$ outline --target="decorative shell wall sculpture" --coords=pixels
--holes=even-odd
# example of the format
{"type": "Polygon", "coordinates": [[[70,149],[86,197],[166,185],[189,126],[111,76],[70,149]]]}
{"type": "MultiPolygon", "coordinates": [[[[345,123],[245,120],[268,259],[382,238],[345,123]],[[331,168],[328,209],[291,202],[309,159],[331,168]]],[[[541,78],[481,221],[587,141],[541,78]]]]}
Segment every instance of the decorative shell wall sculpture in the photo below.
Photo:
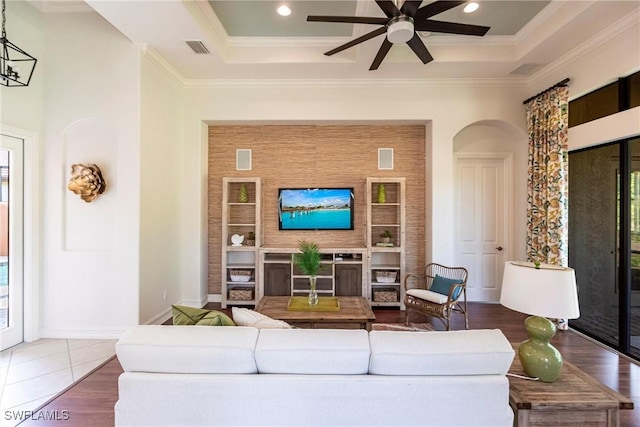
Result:
{"type": "Polygon", "coordinates": [[[106,183],[98,166],[94,164],[73,164],[71,167],[71,178],[68,185],[68,189],[77,194],[86,202],[91,202],[106,190],[106,183]]]}

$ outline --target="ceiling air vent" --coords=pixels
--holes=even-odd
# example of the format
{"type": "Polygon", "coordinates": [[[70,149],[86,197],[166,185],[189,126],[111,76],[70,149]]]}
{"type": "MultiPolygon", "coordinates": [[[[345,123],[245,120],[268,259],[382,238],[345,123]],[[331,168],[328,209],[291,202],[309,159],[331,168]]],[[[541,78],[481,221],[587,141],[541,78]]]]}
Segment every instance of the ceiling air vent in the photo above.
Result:
{"type": "Polygon", "coordinates": [[[510,73],[510,74],[519,75],[529,75],[536,71],[544,65],[540,64],[530,63],[526,63],[519,66],[510,73]]]}
{"type": "Polygon", "coordinates": [[[198,40],[187,40],[186,43],[196,54],[209,54],[210,52],[203,43],[202,41],[198,40]]]}

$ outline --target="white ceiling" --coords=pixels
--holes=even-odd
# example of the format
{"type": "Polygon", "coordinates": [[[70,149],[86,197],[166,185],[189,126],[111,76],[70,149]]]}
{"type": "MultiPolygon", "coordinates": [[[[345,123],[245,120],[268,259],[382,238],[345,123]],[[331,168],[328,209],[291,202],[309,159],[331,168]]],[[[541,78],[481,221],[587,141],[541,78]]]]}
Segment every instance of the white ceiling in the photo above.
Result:
{"type": "Polygon", "coordinates": [[[89,10],[88,5],[132,41],[146,46],[155,52],[185,80],[250,79],[479,79],[494,78],[498,79],[531,77],[573,51],[586,48],[600,37],[638,17],[640,13],[640,0],[606,0],[502,1],[488,0],[480,1],[480,8],[475,14],[463,14],[461,6],[431,18],[439,20],[490,26],[491,30],[483,37],[433,34],[420,35],[435,60],[424,66],[406,45],[394,45],[378,70],[368,71],[384,36],[379,36],[332,56],[323,53],[375,28],[369,25],[313,22],[306,22],[307,14],[384,17],[383,13],[373,0],[346,0],[328,1],[306,0],[259,1],[241,0],[221,1],[185,0],[86,0],[86,5],[80,1],[30,0],[44,12],[89,10]],[[196,54],[185,44],[186,40],[200,40],[211,54],[196,54]],[[286,19],[276,14],[275,7],[286,2],[294,12],[286,19]]]}

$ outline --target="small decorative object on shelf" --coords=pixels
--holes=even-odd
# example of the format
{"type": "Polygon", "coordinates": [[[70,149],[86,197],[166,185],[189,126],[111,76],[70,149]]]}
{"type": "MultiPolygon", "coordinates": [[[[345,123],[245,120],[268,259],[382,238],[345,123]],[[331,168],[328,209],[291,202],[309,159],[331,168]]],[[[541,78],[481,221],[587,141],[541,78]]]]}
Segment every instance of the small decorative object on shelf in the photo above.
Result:
{"type": "Polygon", "coordinates": [[[254,246],[255,244],[255,233],[253,232],[249,232],[247,236],[246,243],[249,246],[254,246]]]}
{"type": "Polygon", "coordinates": [[[87,202],[91,202],[106,190],[106,183],[103,178],[100,168],[94,164],[73,164],[71,167],[71,178],[68,185],[68,189],[74,193],[80,195],[81,199],[87,202]]]}
{"type": "Polygon", "coordinates": [[[378,185],[377,194],[377,202],[380,203],[385,203],[386,201],[386,197],[385,188],[384,184],[380,184],[378,185]]]}
{"type": "Polygon", "coordinates": [[[242,246],[242,242],[244,241],[244,236],[242,235],[237,234],[233,234],[230,239],[232,244],[232,246],[242,246]]]}
{"type": "Polygon", "coordinates": [[[248,190],[246,184],[242,183],[244,184],[241,184],[239,192],[239,202],[242,203],[247,203],[248,201],[248,190]]]}
{"type": "Polygon", "coordinates": [[[316,306],[318,303],[318,297],[316,285],[316,279],[317,273],[321,265],[321,257],[317,243],[301,240],[298,245],[300,253],[294,254],[294,261],[303,273],[310,276],[309,279],[310,289],[308,297],[308,302],[310,306],[316,306]]]}
{"type": "Polygon", "coordinates": [[[384,230],[384,232],[379,236],[382,238],[382,242],[381,243],[389,244],[391,239],[393,236],[393,234],[388,230],[384,230]]]}

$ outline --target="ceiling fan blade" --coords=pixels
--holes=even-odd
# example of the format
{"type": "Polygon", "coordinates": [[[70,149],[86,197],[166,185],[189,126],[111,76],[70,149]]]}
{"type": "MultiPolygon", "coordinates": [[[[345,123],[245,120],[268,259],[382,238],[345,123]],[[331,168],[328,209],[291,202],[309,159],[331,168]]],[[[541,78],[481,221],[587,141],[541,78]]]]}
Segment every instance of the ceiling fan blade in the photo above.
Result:
{"type": "Polygon", "coordinates": [[[377,70],[380,65],[389,51],[392,45],[393,44],[387,40],[389,39],[385,38],[380,48],[369,69],[370,71],[373,70],[377,70]]]}
{"type": "Polygon", "coordinates": [[[330,56],[334,54],[342,51],[358,44],[385,33],[387,29],[386,27],[382,27],[377,29],[355,39],[349,42],[331,50],[325,53],[325,55],[330,56]]]}
{"type": "Polygon", "coordinates": [[[407,43],[413,51],[419,58],[424,64],[433,61],[433,57],[432,56],[416,32],[413,37],[407,43]]]}
{"type": "Polygon", "coordinates": [[[467,2],[468,1],[448,1],[442,0],[440,1],[436,1],[425,6],[419,9],[414,16],[415,20],[421,19],[425,19],[446,11],[456,7],[467,2]]]}
{"type": "Polygon", "coordinates": [[[394,17],[399,16],[402,14],[400,10],[397,7],[395,3],[391,0],[375,0],[378,5],[386,15],[390,18],[394,17]]]}
{"type": "Polygon", "coordinates": [[[406,0],[400,9],[403,14],[413,17],[416,13],[419,7],[422,2],[422,0],[406,0]]]}
{"type": "Polygon", "coordinates": [[[325,22],[348,23],[371,24],[382,25],[386,25],[389,20],[388,18],[368,17],[360,17],[338,16],[307,16],[307,22],[325,22]]]}
{"type": "Polygon", "coordinates": [[[490,27],[466,24],[429,20],[421,22],[415,22],[414,27],[416,31],[424,31],[445,33],[465,35],[484,36],[489,31],[490,27]]]}

